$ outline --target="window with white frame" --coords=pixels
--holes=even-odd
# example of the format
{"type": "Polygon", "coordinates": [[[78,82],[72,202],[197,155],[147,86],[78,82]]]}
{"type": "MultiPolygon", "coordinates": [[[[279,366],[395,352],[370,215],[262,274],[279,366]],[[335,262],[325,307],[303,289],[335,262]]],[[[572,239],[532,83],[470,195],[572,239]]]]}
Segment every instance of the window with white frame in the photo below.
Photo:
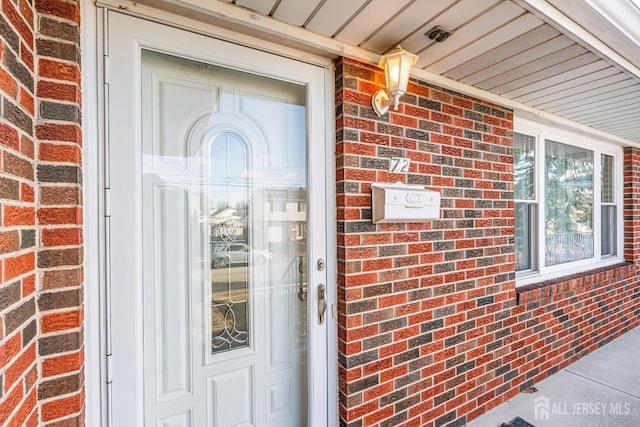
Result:
{"type": "Polygon", "coordinates": [[[526,122],[525,126],[516,126],[514,137],[515,256],[518,285],[591,268],[597,263],[604,264],[618,261],[621,254],[622,148],[613,145],[549,127],[526,122]]]}

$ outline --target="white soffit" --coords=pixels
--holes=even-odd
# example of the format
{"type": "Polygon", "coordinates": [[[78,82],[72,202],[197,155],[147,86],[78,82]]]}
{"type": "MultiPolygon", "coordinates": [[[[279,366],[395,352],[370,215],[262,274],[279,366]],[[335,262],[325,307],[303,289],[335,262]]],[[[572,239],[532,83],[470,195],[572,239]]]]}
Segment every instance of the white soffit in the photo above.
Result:
{"type": "MultiPolygon", "coordinates": [[[[276,37],[292,40],[330,54],[341,54],[369,62],[400,43],[408,51],[421,55],[416,67],[423,69],[424,73],[417,72],[416,77],[437,76],[433,83],[452,82],[443,86],[478,96],[478,90],[512,101],[504,104],[513,108],[522,105],[527,113],[538,111],[540,116],[555,116],[593,128],[602,138],[609,134],[623,144],[626,139],[640,144],[640,48],[621,30],[617,28],[594,7],[594,3],[616,3],[628,0],[447,0],[164,0],[142,0],[141,3],[164,3],[181,6],[237,22],[241,26],[253,26],[276,37]],[[441,43],[432,42],[425,34],[438,24],[454,31],[452,37],[441,43]],[[253,21],[240,19],[241,11],[233,12],[234,6],[254,13],[253,21]]],[[[491,102],[499,102],[492,95],[491,102]]]]}

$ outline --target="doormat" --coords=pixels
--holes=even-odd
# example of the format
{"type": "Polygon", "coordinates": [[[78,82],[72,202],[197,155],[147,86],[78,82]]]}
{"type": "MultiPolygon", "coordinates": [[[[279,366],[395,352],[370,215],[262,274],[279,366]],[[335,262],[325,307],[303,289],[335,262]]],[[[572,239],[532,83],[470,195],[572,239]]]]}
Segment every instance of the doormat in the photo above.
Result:
{"type": "Polygon", "coordinates": [[[504,423],[500,426],[502,427],[536,427],[533,425],[519,417],[517,417],[508,423],[504,423]]]}

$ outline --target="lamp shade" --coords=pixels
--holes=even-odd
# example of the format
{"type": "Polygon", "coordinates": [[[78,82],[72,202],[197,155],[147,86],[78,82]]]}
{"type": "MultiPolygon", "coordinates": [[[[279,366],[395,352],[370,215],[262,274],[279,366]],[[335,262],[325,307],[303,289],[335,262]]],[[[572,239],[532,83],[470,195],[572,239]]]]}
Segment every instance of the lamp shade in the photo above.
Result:
{"type": "Polygon", "coordinates": [[[388,94],[383,90],[379,90],[372,96],[372,108],[377,115],[381,116],[387,112],[389,108],[392,104],[397,112],[399,103],[400,97],[406,93],[411,70],[417,61],[419,57],[404,50],[398,45],[398,46],[385,55],[382,56],[379,63],[379,67],[383,69],[385,73],[386,84],[388,94]]]}
{"type": "Polygon", "coordinates": [[[418,59],[418,56],[403,50],[399,45],[387,54],[382,56],[379,63],[379,67],[384,69],[389,96],[394,100],[394,106],[397,110],[397,105],[401,96],[406,92],[411,69],[418,59]]]}

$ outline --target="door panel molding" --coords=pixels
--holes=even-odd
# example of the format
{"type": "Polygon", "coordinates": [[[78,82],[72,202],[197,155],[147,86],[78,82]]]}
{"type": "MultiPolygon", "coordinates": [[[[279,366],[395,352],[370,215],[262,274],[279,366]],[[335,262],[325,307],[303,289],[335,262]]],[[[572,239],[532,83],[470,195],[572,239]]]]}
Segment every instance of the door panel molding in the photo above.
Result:
{"type": "MultiPolygon", "coordinates": [[[[332,79],[328,70],[263,52],[144,21],[117,13],[109,12],[109,46],[110,64],[107,79],[110,83],[107,106],[110,119],[108,134],[112,141],[135,141],[135,146],[141,146],[141,128],[138,119],[142,106],[140,97],[141,51],[145,49],[186,57],[190,59],[260,74],[268,77],[306,85],[308,102],[307,109],[308,159],[327,159],[325,163],[308,161],[308,222],[329,224],[335,217],[335,210],[330,211],[326,196],[332,194],[333,175],[327,176],[333,154],[328,148],[327,135],[330,107],[326,103],[332,79]],[[233,55],[224,54],[229,48],[233,48],[233,55]]],[[[141,368],[143,361],[142,316],[136,308],[144,301],[141,289],[134,286],[124,292],[121,288],[113,291],[113,316],[112,335],[118,339],[113,342],[113,417],[111,426],[143,425],[144,399],[141,385],[143,381],[141,368]]],[[[141,198],[141,187],[131,182],[126,191],[116,185],[118,171],[129,170],[140,176],[141,155],[126,144],[111,143],[111,220],[112,240],[125,239],[140,233],[143,217],[136,204],[141,198]]],[[[309,407],[310,426],[334,425],[333,415],[328,417],[328,407],[335,407],[336,390],[326,389],[330,363],[335,366],[335,326],[319,327],[316,322],[309,321],[308,346],[309,367],[308,372],[310,402],[326,401],[327,405],[309,407]]],[[[312,268],[317,258],[335,259],[332,248],[327,248],[328,235],[324,231],[318,235],[311,234],[308,243],[308,318],[317,319],[317,283],[330,283],[330,305],[335,302],[335,276],[326,277],[336,271],[332,268],[322,271],[312,268]]],[[[112,248],[110,256],[118,267],[111,272],[111,283],[120,283],[128,277],[136,277],[136,284],[142,280],[142,267],[135,260],[141,260],[144,255],[137,237],[131,248],[132,257],[127,257],[112,248]]],[[[265,402],[253,402],[263,407],[269,402],[272,417],[280,417],[287,409],[286,399],[282,393],[287,389],[284,385],[273,392],[273,397],[259,396],[265,402]]],[[[192,413],[177,414],[166,422],[192,423],[192,413]]]]}

